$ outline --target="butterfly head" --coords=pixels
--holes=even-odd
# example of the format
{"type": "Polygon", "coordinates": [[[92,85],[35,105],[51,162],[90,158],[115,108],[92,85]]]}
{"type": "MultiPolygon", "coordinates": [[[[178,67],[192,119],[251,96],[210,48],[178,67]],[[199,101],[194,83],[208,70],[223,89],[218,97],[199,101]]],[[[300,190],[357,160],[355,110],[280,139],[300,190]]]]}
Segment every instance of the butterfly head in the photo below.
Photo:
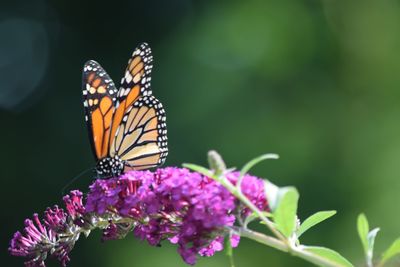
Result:
{"type": "Polygon", "coordinates": [[[117,156],[113,157],[107,157],[99,160],[97,164],[96,169],[97,175],[101,178],[106,178],[116,176],[118,176],[122,174],[125,166],[124,161],[122,160],[117,156]]]}

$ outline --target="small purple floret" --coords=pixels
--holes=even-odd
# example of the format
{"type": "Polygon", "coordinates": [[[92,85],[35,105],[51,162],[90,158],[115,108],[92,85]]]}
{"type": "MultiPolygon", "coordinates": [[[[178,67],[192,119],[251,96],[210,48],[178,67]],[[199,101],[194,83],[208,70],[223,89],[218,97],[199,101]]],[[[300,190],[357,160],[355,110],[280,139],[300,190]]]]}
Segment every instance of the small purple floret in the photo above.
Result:
{"type": "Polygon", "coordinates": [[[33,220],[27,219],[25,221],[24,233],[16,232],[10,243],[9,251],[12,255],[25,257],[29,260],[25,262],[25,266],[45,266],[44,260],[51,254],[55,256],[65,267],[69,260],[68,254],[69,250],[67,252],[66,248],[57,245],[58,238],[57,235],[57,231],[61,230],[65,230],[65,226],[66,214],[56,206],[52,209],[48,208],[45,213],[45,218],[42,223],[37,214],[33,214],[33,220]]]}

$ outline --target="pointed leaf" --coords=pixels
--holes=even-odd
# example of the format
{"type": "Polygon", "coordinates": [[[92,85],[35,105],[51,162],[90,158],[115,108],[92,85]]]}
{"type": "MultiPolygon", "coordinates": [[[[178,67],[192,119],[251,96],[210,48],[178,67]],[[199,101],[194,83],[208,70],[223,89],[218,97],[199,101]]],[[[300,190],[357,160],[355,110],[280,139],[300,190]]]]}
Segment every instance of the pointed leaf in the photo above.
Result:
{"type": "Polygon", "coordinates": [[[299,195],[297,191],[294,187],[286,187],[279,189],[278,196],[278,201],[276,209],[273,213],[274,222],[283,235],[287,237],[290,237],[295,229],[296,225],[296,217],[299,195]]]}
{"type": "Polygon", "coordinates": [[[336,211],[321,211],[312,215],[305,220],[301,225],[298,231],[297,236],[299,237],[305,232],[309,229],[323,221],[331,217],[336,214],[336,211]]]}
{"type": "Polygon", "coordinates": [[[366,254],[368,264],[371,266],[373,265],[373,256],[374,244],[376,236],[380,229],[379,228],[375,228],[369,232],[367,236],[368,244],[368,249],[367,256],[366,254]]]}
{"type": "Polygon", "coordinates": [[[366,217],[363,213],[359,215],[357,221],[357,228],[360,239],[364,249],[364,252],[367,256],[368,250],[368,241],[367,237],[369,232],[369,225],[366,217]]]}
{"type": "Polygon", "coordinates": [[[218,176],[222,175],[226,170],[227,169],[225,163],[222,158],[220,154],[213,150],[212,150],[208,152],[208,160],[210,169],[213,170],[215,175],[218,176]]]}
{"type": "Polygon", "coordinates": [[[353,267],[353,265],[346,259],[337,252],[333,250],[324,247],[312,246],[304,246],[303,250],[307,251],[324,259],[327,263],[327,265],[323,265],[316,263],[317,265],[322,266],[327,266],[348,267],[353,267]]]}
{"type": "Polygon", "coordinates": [[[382,257],[381,264],[383,266],[385,262],[386,262],[392,258],[399,255],[400,253],[400,238],[399,238],[395,240],[388,249],[384,252],[382,257]]]}

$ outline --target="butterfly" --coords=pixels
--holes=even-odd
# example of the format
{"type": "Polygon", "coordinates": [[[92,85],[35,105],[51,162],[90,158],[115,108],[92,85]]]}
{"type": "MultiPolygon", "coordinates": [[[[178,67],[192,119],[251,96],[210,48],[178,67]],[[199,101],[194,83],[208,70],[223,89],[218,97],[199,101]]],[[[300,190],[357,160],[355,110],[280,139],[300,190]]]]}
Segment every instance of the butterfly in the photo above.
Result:
{"type": "Polygon", "coordinates": [[[93,153],[97,162],[95,170],[99,178],[106,178],[119,175],[129,170],[141,170],[156,167],[163,164],[168,153],[167,142],[166,116],[162,104],[152,94],[150,86],[153,57],[150,48],[147,43],[141,43],[134,51],[129,61],[119,89],[116,88],[114,82],[102,67],[95,61],[91,60],[85,63],[83,71],[83,102],[85,113],[85,119],[89,133],[89,137],[93,153]]]}

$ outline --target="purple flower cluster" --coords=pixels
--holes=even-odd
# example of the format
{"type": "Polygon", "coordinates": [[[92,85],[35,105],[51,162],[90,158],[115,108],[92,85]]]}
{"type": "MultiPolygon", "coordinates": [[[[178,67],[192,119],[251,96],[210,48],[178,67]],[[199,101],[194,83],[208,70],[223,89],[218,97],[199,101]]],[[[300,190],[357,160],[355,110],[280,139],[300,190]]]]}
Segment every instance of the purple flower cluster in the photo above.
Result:
{"type": "Polygon", "coordinates": [[[23,233],[18,231],[14,235],[10,243],[9,251],[11,255],[25,257],[29,260],[25,262],[25,266],[33,267],[40,266],[45,266],[44,260],[50,255],[56,258],[61,262],[62,266],[66,266],[70,259],[68,254],[72,249],[76,241],[79,237],[79,233],[74,236],[76,225],[70,220],[76,217],[78,213],[82,211],[82,194],[78,191],[72,191],[69,195],[64,198],[67,209],[67,213],[62,209],[57,206],[46,209],[42,222],[36,212],[33,216],[33,219],[26,219],[23,233]]]}
{"type": "MultiPolygon", "coordinates": [[[[96,180],[91,186],[84,205],[82,201],[82,193],[74,191],[63,199],[66,205],[66,212],[57,207],[47,210],[42,223],[35,214],[34,221],[27,220],[24,234],[17,232],[11,242],[9,251],[12,255],[28,257],[27,266],[44,266],[44,259],[49,255],[57,257],[64,267],[69,260],[68,253],[73,247],[80,233],[87,233],[97,227],[103,230],[103,240],[123,238],[127,233],[133,231],[135,236],[154,246],[160,245],[161,241],[166,240],[178,246],[178,252],[187,264],[195,264],[198,255],[203,256],[211,256],[217,251],[221,251],[224,246],[224,238],[229,235],[229,227],[234,225],[238,215],[241,220],[248,216],[250,212],[247,208],[243,207],[233,195],[219,183],[198,173],[191,172],[185,168],[159,168],[156,172],[144,171],[132,171],[115,178],[96,180]]],[[[247,174],[242,181],[241,188],[242,192],[261,210],[268,210],[268,205],[265,197],[263,180],[247,174]]],[[[225,175],[234,185],[240,173],[234,172],[225,175]]],[[[234,248],[239,244],[239,236],[232,235],[229,241],[234,248]]]]}

